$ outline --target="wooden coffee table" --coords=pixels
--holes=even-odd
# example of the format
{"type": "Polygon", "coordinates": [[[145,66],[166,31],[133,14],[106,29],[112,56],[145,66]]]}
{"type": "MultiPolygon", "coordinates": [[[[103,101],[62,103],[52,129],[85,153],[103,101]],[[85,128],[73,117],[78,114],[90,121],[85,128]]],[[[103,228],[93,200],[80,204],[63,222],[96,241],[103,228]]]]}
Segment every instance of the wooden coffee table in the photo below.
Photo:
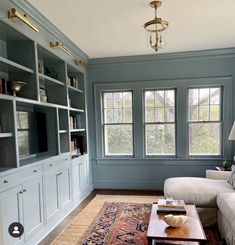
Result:
{"type": "Polygon", "coordinates": [[[155,240],[155,244],[162,243],[173,244],[177,244],[176,241],[185,241],[187,245],[190,244],[205,244],[207,241],[201,222],[198,215],[197,210],[194,204],[186,204],[187,215],[189,218],[188,222],[181,227],[177,228],[170,227],[164,222],[163,217],[167,214],[165,213],[157,214],[157,204],[154,203],[152,206],[152,209],[147,233],[148,245],[152,245],[155,240]]]}

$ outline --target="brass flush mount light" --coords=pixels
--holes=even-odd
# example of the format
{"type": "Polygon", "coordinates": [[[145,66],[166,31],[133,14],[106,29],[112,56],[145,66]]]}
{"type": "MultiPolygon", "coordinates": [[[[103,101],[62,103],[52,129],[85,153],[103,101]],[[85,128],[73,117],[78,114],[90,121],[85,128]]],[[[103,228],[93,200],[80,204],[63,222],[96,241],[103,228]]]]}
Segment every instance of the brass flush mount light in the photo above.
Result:
{"type": "Polygon", "coordinates": [[[37,26],[28,19],[26,14],[22,14],[18,12],[17,11],[15,8],[12,8],[12,9],[8,11],[8,18],[13,21],[15,21],[16,17],[17,18],[27,25],[34,30],[34,31],[39,32],[39,30],[37,26]]]}
{"type": "Polygon", "coordinates": [[[59,48],[60,49],[68,55],[71,55],[71,52],[66,49],[63,44],[61,44],[58,42],[52,43],[54,42],[50,42],[50,47],[55,48],[59,48]]]}
{"type": "Polygon", "coordinates": [[[167,28],[169,24],[168,21],[162,19],[157,17],[157,11],[159,7],[161,7],[162,2],[160,1],[152,1],[150,4],[151,7],[155,9],[155,18],[145,23],[144,26],[145,30],[150,33],[149,42],[151,48],[157,52],[160,48],[164,48],[165,44],[162,39],[162,35],[161,32],[165,31],[167,28]]]}

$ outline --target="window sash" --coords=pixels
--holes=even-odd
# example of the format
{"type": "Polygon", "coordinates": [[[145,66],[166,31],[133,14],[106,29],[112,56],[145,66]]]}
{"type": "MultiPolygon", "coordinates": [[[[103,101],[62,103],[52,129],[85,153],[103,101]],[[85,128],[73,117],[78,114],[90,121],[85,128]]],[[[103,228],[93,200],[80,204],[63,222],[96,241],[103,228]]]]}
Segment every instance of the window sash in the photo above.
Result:
{"type": "MultiPolygon", "coordinates": [[[[117,156],[126,157],[133,157],[134,155],[134,135],[133,116],[133,91],[127,90],[120,90],[118,91],[112,91],[102,92],[102,105],[101,103],[102,108],[101,113],[102,111],[102,120],[103,148],[103,152],[105,157],[119,157],[117,156]],[[132,154],[124,154],[120,153],[116,154],[106,154],[106,150],[108,142],[106,142],[106,134],[105,127],[108,126],[116,126],[114,125],[118,126],[125,125],[129,125],[133,127],[131,127],[132,133],[132,154]],[[124,92],[129,92],[131,95],[131,107],[125,107],[123,104],[123,96],[122,99],[122,106],[120,107],[114,107],[114,105],[113,103],[113,107],[107,108],[104,106],[104,97],[105,93],[126,93],[124,92]],[[122,122],[105,122],[105,110],[107,110],[108,109],[115,111],[113,110],[117,109],[122,110],[122,122]],[[131,122],[124,122],[123,119],[123,111],[126,109],[130,109],[131,111],[131,122]]],[[[114,113],[113,115],[113,121],[114,119],[114,113]]],[[[114,104],[114,99],[113,101],[114,104]]],[[[114,98],[114,94],[113,97],[114,98]]]]}
{"type": "Polygon", "coordinates": [[[172,88],[166,89],[162,88],[164,89],[160,89],[146,90],[144,92],[144,140],[145,156],[149,157],[153,156],[154,157],[175,157],[176,155],[176,109],[176,89],[172,88]],[[147,143],[147,125],[174,125],[174,153],[172,154],[148,154],[147,151],[148,148],[147,143]],[[164,121],[161,121],[155,120],[155,115],[154,116],[154,121],[147,121],[146,113],[146,109],[150,109],[149,108],[153,109],[155,114],[155,111],[155,110],[159,108],[162,108],[164,111],[164,121]],[[163,105],[162,107],[156,106],[156,102],[155,93],[158,91],[163,91],[164,93],[164,100],[163,105]],[[174,105],[166,105],[165,94],[166,91],[173,91],[174,93],[174,105]],[[146,93],[149,92],[153,92],[154,94],[154,105],[152,106],[146,106],[146,93]],[[168,108],[173,108],[174,110],[174,120],[172,121],[165,121],[166,117],[165,110],[168,108]]]}

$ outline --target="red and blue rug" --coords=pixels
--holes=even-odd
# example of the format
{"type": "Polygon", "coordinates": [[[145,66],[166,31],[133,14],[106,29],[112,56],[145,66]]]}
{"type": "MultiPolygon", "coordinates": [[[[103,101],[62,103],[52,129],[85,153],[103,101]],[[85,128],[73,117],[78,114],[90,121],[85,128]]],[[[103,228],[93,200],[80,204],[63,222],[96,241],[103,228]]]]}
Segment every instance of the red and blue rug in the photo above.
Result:
{"type": "MultiPolygon", "coordinates": [[[[85,233],[81,241],[76,244],[89,245],[147,245],[147,232],[149,220],[151,212],[151,204],[130,203],[114,202],[105,203],[103,207],[97,216],[94,221],[85,233]]],[[[218,231],[216,228],[206,228],[205,231],[208,241],[207,245],[219,245],[220,243],[218,231]]],[[[177,242],[173,244],[196,244],[198,243],[181,242],[177,242]]]]}

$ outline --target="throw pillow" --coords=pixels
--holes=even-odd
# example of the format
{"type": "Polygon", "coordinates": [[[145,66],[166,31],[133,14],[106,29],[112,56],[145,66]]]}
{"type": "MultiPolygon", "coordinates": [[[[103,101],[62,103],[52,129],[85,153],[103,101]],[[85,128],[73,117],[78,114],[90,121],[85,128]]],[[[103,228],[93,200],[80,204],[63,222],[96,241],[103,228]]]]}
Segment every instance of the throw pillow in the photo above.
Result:
{"type": "Polygon", "coordinates": [[[228,184],[229,182],[233,187],[234,189],[235,187],[235,168],[232,168],[230,176],[228,180],[228,184]]]}

